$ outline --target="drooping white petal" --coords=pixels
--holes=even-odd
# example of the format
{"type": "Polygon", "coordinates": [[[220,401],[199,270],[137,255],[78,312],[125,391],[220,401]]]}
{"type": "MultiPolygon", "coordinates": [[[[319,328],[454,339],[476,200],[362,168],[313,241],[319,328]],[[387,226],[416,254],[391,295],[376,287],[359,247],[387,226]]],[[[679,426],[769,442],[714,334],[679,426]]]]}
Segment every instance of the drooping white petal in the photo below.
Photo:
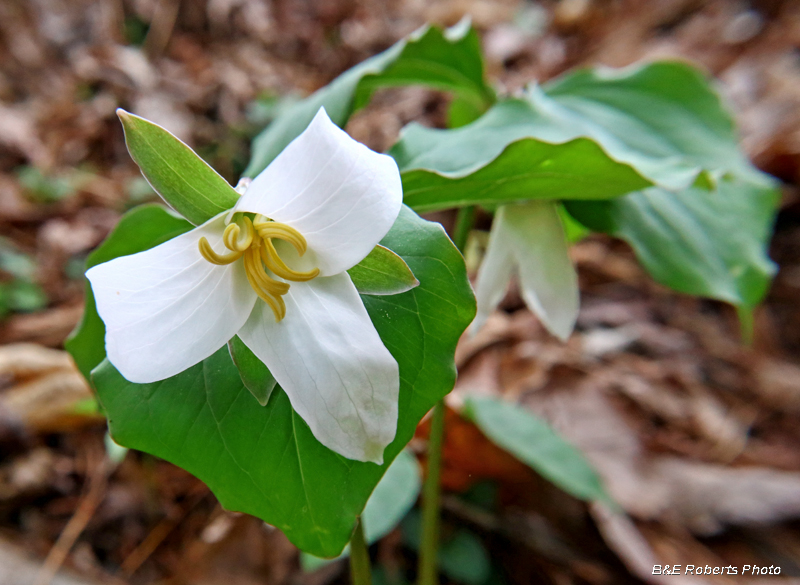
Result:
{"type": "Polygon", "coordinates": [[[495,219],[498,229],[507,234],[517,266],[522,296],[527,306],[537,315],[548,330],[562,340],[566,340],[573,330],[579,308],[579,292],[576,273],[568,254],[568,247],[561,219],[558,214],[557,203],[550,201],[533,201],[522,204],[500,207],[495,219]]]}
{"type": "Polygon", "coordinates": [[[489,242],[483,260],[479,269],[475,286],[477,306],[477,314],[470,327],[470,333],[475,334],[483,325],[505,296],[514,266],[514,260],[509,236],[505,230],[500,229],[500,223],[496,217],[490,233],[489,242]]]}
{"type": "Polygon", "coordinates": [[[255,178],[236,206],[236,210],[259,213],[295,228],[305,237],[322,276],[334,275],[350,268],[362,260],[386,234],[396,219],[402,203],[402,186],[397,165],[391,157],[377,153],[351,138],[328,118],[322,107],[306,130],[284,149],[264,171],[255,178]]]}
{"type": "Polygon", "coordinates": [[[397,363],[381,341],[348,274],[343,273],[330,277],[319,277],[307,283],[294,283],[284,297],[287,309],[285,317],[279,324],[264,303],[257,303],[252,315],[239,333],[240,338],[266,365],[288,396],[293,407],[308,425],[316,438],[327,447],[350,459],[382,463],[384,449],[395,437],[398,411],[399,376],[397,363]]]}
{"type": "Polygon", "coordinates": [[[211,355],[236,334],[251,313],[257,296],[248,283],[241,260],[225,266],[212,265],[202,257],[198,248],[198,240],[205,236],[217,253],[228,253],[222,242],[225,214],[221,214],[201,226],[147,251],[118,258],[91,268],[86,274],[91,284],[99,314],[106,326],[106,350],[108,358],[127,380],[137,383],[149,383],[175,375],[211,355]]]}

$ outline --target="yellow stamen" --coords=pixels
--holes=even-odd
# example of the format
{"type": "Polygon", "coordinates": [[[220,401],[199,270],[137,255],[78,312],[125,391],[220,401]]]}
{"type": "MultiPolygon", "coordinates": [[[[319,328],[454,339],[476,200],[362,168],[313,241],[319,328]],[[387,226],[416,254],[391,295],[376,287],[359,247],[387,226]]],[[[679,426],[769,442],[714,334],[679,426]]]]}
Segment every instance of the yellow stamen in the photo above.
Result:
{"type": "Polygon", "coordinates": [[[257,216],[254,226],[260,236],[265,239],[277,238],[288,242],[297,250],[298,254],[302,256],[305,252],[307,248],[307,244],[305,238],[295,229],[285,224],[274,222],[268,222],[260,221],[257,216]]]}
{"type": "Polygon", "coordinates": [[[219,254],[214,251],[205,236],[199,239],[198,247],[203,258],[215,265],[227,265],[243,257],[245,273],[249,283],[258,296],[269,306],[279,323],[286,315],[286,306],[282,297],[290,290],[290,284],[276,280],[271,274],[288,281],[301,282],[309,281],[319,274],[318,268],[305,272],[292,270],[280,257],[272,241],[276,238],[286,241],[302,256],[307,251],[307,242],[299,232],[290,226],[270,220],[261,215],[257,215],[253,222],[246,216],[242,216],[225,228],[222,239],[224,244],[231,252],[227,254],[219,254]]]}
{"type": "Polygon", "coordinates": [[[306,282],[316,277],[320,273],[318,268],[305,272],[301,272],[290,269],[280,258],[270,238],[263,241],[265,247],[261,249],[261,257],[268,268],[279,277],[287,280],[291,280],[299,282],[306,282]]]}
{"type": "Polygon", "coordinates": [[[249,249],[245,257],[246,267],[245,272],[251,286],[256,293],[272,310],[278,323],[285,317],[286,309],[284,301],[280,295],[276,296],[264,290],[258,280],[258,270],[253,268],[252,260],[253,255],[249,249]],[[248,264],[247,259],[250,259],[250,269],[248,269],[248,264]]]}
{"type": "Polygon", "coordinates": [[[243,252],[237,251],[232,251],[231,253],[223,255],[218,254],[214,251],[206,238],[202,237],[199,242],[199,250],[201,254],[205,259],[213,264],[220,265],[227,265],[237,260],[242,256],[243,252]]]}
{"type": "Polygon", "coordinates": [[[230,250],[237,251],[244,251],[248,249],[252,243],[255,236],[253,224],[248,217],[244,217],[240,220],[244,228],[243,231],[238,221],[234,223],[229,224],[226,228],[223,235],[223,240],[225,244],[230,250]]]}

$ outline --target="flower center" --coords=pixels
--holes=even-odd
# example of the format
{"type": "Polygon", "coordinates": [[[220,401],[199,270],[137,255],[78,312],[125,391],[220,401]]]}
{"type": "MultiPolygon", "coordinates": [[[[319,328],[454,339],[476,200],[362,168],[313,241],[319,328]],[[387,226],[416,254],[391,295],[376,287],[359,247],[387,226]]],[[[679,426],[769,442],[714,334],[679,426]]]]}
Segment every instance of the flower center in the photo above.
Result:
{"type": "Polygon", "coordinates": [[[223,234],[223,242],[230,252],[226,254],[219,254],[214,251],[206,238],[202,237],[199,242],[199,250],[204,259],[216,265],[227,265],[243,257],[246,276],[251,286],[257,294],[272,310],[278,323],[285,317],[286,307],[282,296],[288,292],[290,285],[272,278],[271,273],[282,279],[295,282],[306,282],[316,277],[320,273],[318,268],[304,272],[293,270],[280,258],[272,239],[280,239],[292,245],[301,257],[307,249],[306,240],[298,231],[288,225],[272,221],[261,215],[256,215],[254,221],[244,215],[227,226],[223,234]]]}

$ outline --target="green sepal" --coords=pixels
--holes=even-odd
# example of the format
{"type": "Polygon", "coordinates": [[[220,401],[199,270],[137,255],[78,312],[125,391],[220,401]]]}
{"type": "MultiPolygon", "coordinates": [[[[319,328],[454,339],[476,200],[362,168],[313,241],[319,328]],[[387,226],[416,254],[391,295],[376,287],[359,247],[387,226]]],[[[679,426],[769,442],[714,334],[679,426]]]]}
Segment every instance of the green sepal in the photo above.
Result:
{"type": "Polygon", "coordinates": [[[229,353],[239,373],[242,382],[261,406],[266,406],[277,382],[267,367],[236,334],[228,343],[229,353]]]}
{"type": "Polygon", "coordinates": [[[118,108],[117,113],[123,125],[128,151],[153,189],[174,209],[194,225],[200,225],[222,212],[232,208],[240,196],[222,177],[190,148],[167,130],[147,120],[118,108]]]}
{"type": "Polygon", "coordinates": [[[347,271],[360,294],[377,295],[393,295],[409,291],[419,285],[419,281],[415,277],[408,266],[402,258],[384,246],[378,245],[359,263],[347,271]]]}

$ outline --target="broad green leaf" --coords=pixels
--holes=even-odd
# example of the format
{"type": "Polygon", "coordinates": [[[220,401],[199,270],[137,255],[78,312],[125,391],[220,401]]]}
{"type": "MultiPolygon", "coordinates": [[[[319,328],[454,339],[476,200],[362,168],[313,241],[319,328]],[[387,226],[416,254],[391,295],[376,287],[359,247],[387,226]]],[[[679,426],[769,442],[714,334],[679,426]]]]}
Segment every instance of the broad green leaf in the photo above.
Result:
{"type": "Polygon", "coordinates": [[[466,401],[463,414],[472,420],[488,438],[526,464],[560,488],[578,498],[586,500],[608,500],[599,478],[579,451],[563,439],[542,420],[521,407],[502,400],[472,397],[466,401]]]}
{"type": "MultiPolygon", "coordinates": [[[[531,199],[594,199],[615,197],[653,184],[627,165],[616,161],[594,142],[585,138],[549,141],[549,136],[542,129],[550,128],[549,122],[537,113],[531,104],[525,100],[510,99],[497,104],[476,122],[453,130],[429,129],[413,123],[403,129],[400,140],[390,150],[402,173],[405,203],[419,212],[473,204],[488,206],[531,199]]],[[[553,134],[559,129],[553,126],[553,134]]]]}
{"type": "Polygon", "coordinates": [[[421,285],[403,294],[361,297],[383,342],[398,362],[400,371],[399,417],[396,438],[384,453],[384,466],[347,460],[317,442],[305,422],[294,412],[284,391],[277,385],[265,407],[259,406],[243,383],[226,347],[176,377],[144,386],[126,382],[107,360],[93,371],[93,381],[109,421],[111,434],[119,444],[154,454],[183,467],[206,482],[226,508],[250,513],[283,530],[298,547],[314,555],[327,557],[339,555],[350,538],[354,523],[389,464],[412,437],[417,424],[434,403],[452,389],[455,379],[454,352],[458,338],[475,315],[475,304],[462,259],[440,225],[426,221],[404,207],[397,221],[381,243],[402,257],[419,280],[421,285]]]}
{"type": "Polygon", "coordinates": [[[259,360],[237,335],[228,342],[228,347],[230,355],[239,372],[242,383],[262,406],[266,405],[277,383],[274,377],[264,363],[259,360]]]}
{"type": "Polygon", "coordinates": [[[378,245],[358,264],[350,269],[348,273],[360,294],[381,295],[392,295],[408,291],[417,286],[419,283],[405,262],[396,254],[385,247],[378,245]]]}
{"type": "Polygon", "coordinates": [[[655,280],[680,292],[709,297],[751,308],[758,304],[765,294],[777,268],[767,255],[775,209],[779,196],[777,190],[735,180],[721,180],[713,190],[694,187],[676,192],[653,188],[610,201],[600,202],[569,202],[567,209],[578,221],[596,231],[604,232],[628,241],[638,258],[655,280]]]}
{"type": "Polygon", "coordinates": [[[533,199],[602,199],[619,196],[649,184],[630,167],[612,160],[593,142],[587,139],[579,138],[563,144],[551,144],[532,139],[523,139],[509,144],[503,152],[487,166],[463,176],[454,173],[445,175],[425,170],[413,170],[402,173],[405,203],[419,212],[424,212],[476,204],[488,206],[533,199]]]}
{"type": "MultiPolygon", "coordinates": [[[[368,545],[378,541],[394,529],[411,509],[418,498],[421,488],[421,472],[416,459],[408,450],[402,450],[389,467],[371,495],[361,516],[365,539],[368,545]]],[[[312,571],[330,562],[349,554],[349,545],[337,559],[322,559],[306,553],[301,553],[301,564],[305,571],[312,571]]]]}
{"type": "Polygon", "coordinates": [[[357,86],[354,111],[364,107],[376,89],[382,87],[412,85],[422,85],[454,93],[459,101],[467,101],[475,110],[484,111],[495,99],[494,91],[485,84],[480,41],[467,18],[444,32],[434,27],[423,29],[410,35],[399,57],[390,63],[382,72],[365,76],[357,86]]]}
{"type": "Polygon", "coordinates": [[[604,67],[582,70],[557,78],[541,88],[532,88],[528,96],[537,109],[559,125],[566,136],[588,136],[593,138],[617,159],[631,164],[661,186],[669,188],[687,188],[702,170],[730,171],[748,180],[765,183],[764,175],[753,168],[739,148],[732,117],[723,105],[719,96],[703,73],[686,63],[665,61],[616,70],[604,67]]]}
{"type": "Polygon", "coordinates": [[[494,92],[484,83],[483,66],[478,37],[466,20],[444,32],[434,27],[424,27],[377,55],[344,72],[329,84],[308,97],[285,109],[253,142],[252,159],[245,172],[246,176],[254,177],[268,165],[288,144],[306,128],[320,107],[324,107],[330,119],[343,128],[352,113],[366,105],[374,91],[379,87],[418,84],[452,92],[475,108],[484,111],[494,100],[494,92]]]}
{"type": "Polygon", "coordinates": [[[123,125],[127,147],[131,156],[140,168],[144,176],[156,192],[173,208],[195,225],[199,225],[218,214],[233,207],[239,198],[235,190],[214,170],[184,143],[163,128],[149,121],[119,109],[117,113],[123,125]]]}
{"type": "MultiPolygon", "coordinates": [[[[87,269],[117,257],[144,251],[192,229],[191,224],[160,205],[148,204],[133,209],[126,213],[108,237],[87,259],[87,269]]],[[[105,327],[97,312],[91,287],[86,280],[84,313],[80,323],[65,342],[65,346],[72,356],[82,374],[89,380],[91,370],[105,359],[105,327]]]]}
{"type": "MultiPolygon", "coordinates": [[[[577,139],[592,140],[605,159],[639,175],[640,189],[653,184],[672,189],[687,188],[706,170],[718,176],[730,171],[744,179],[767,186],[769,179],[752,167],[738,148],[731,118],[702,74],[690,66],[682,63],[662,62],[631,69],[586,71],[568,75],[545,86],[529,88],[524,99],[508,99],[497,104],[473,124],[451,130],[428,129],[414,123],[407,126],[390,152],[402,170],[407,203],[417,209],[431,209],[472,203],[472,188],[479,191],[478,196],[487,199],[481,188],[494,192],[499,185],[517,194],[514,199],[525,199],[523,192],[534,187],[528,198],[579,199],[610,198],[619,194],[612,173],[607,195],[599,195],[604,179],[582,198],[573,193],[544,195],[537,188],[515,178],[531,171],[526,156],[510,157],[510,147],[520,141],[540,141],[556,151],[577,139]],[[449,188],[455,193],[467,190],[461,197],[440,193],[449,188]]],[[[579,160],[569,175],[550,177],[554,185],[561,178],[570,187],[586,161],[579,160]]]]}

